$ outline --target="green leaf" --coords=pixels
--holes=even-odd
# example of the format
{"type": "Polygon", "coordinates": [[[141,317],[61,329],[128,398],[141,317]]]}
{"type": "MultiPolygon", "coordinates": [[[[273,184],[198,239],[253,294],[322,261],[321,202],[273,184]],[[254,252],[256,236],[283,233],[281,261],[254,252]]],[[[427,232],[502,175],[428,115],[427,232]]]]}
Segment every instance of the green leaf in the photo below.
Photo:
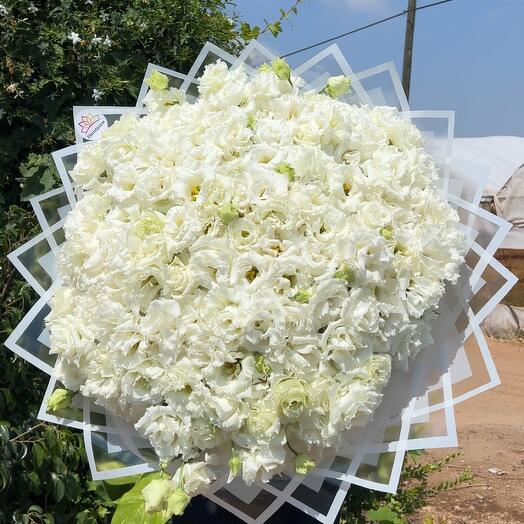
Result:
{"type": "Polygon", "coordinates": [[[153,480],[163,478],[163,472],[154,472],[142,476],[136,483],[133,488],[123,495],[117,502],[117,508],[112,519],[111,524],[134,524],[138,522],[142,524],[163,524],[169,520],[164,512],[151,514],[145,511],[145,502],[141,491],[153,480]]]}
{"type": "Polygon", "coordinates": [[[10,473],[5,463],[0,463],[0,491],[4,491],[9,485],[11,480],[10,473]]]}
{"type": "Polygon", "coordinates": [[[249,23],[243,22],[240,26],[240,32],[243,39],[247,41],[254,39],[256,39],[260,36],[261,30],[262,29],[258,26],[251,27],[249,23]]]}
{"type": "Polygon", "coordinates": [[[133,524],[137,522],[145,524],[147,515],[145,511],[145,504],[144,500],[134,499],[135,500],[129,499],[119,503],[111,521],[111,524],[133,524]]]}
{"type": "Polygon", "coordinates": [[[39,443],[35,443],[33,446],[32,450],[33,460],[36,467],[39,468],[41,467],[44,461],[45,454],[45,450],[44,449],[39,443]]]}
{"type": "Polygon", "coordinates": [[[123,485],[132,484],[134,485],[141,479],[142,475],[131,475],[133,476],[129,476],[116,478],[104,480],[103,482],[111,486],[119,486],[123,485]]]}
{"type": "Polygon", "coordinates": [[[97,523],[97,519],[93,516],[89,510],[85,510],[76,515],[76,523],[79,524],[95,524],[97,523]]]}
{"type": "Polygon", "coordinates": [[[3,420],[1,421],[0,422],[0,445],[1,443],[5,443],[9,440],[10,430],[10,426],[9,422],[3,420]]]}
{"type": "Polygon", "coordinates": [[[375,522],[382,524],[395,524],[398,522],[399,516],[396,512],[392,511],[389,506],[381,506],[380,508],[375,510],[371,510],[367,512],[367,517],[370,521],[375,522]]]}
{"type": "Polygon", "coordinates": [[[60,502],[63,498],[65,493],[65,484],[63,480],[57,475],[55,473],[51,473],[53,492],[54,497],[56,501],[56,502],[60,502]]]}
{"type": "Polygon", "coordinates": [[[273,23],[267,24],[270,31],[274,37],[278,36],[282,31],[282,29],[281,22],[277,22],[273,23]]]}
{"type": "Polygon", "coordinates": [[[143,497],[141,499],[137,498],[131,498],[120,503],[119,503],[111,521],[111,524],[134,524],[138,523],[143,524],[164,524],[171,519],[164,512],[154,513],[149,513],[145,511],[145,503],[143,497]]]}
{"type": "Polygon", "coordinates": [[[55,445],[57,441],[54,429],[48,429],[45,434],[45,440],[48,447],[51,448],[55,445]]]}
{"type": "Polygon", "coordinates": [[[36,494],[40,494],[41,490],[41,482],[40,477],[35,471],[31,471],[28,475],[28,478],[32,492],[36,494]]]}
{"type": "Polygon", "coordinates": [[[141,477],[141,475],[132,476],[105,480],[96,484],[98,485],[96,492],[100,499],[111,502],[121,498],[126,492],[130,490],[141,477]]]}
{"type": "Polygon", "coordinates": [[[55,186],[56,182],[56,177],[55,172],[51,169],[46,169],[42,174],[40,178],[40,182],[44,188],[44,192],[46,192],[50,190],[55,186]]]}
{"type": "Polygon", "coordinates": [[[81,493],[81,488],[79,479],[77,475],[71,474],[67,474],[65,478],[65,487],[66,495],[68,500],[76,500],[80,497],[81,493]]]}

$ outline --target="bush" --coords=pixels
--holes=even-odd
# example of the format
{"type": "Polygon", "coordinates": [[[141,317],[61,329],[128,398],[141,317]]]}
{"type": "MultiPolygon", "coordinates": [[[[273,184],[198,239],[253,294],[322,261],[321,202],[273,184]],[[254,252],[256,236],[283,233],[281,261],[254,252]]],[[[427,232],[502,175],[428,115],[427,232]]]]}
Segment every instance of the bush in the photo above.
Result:
{"type": "MultiPolygon", "coordinates": [[[[89,474],[81,434],[63,427],[57,427],[37,421],[35,415],[38,411],[48,380],[44,374],[4,348],[0,353],[0,454],[0,523],[69,523],[75,521],[75,515],[85,509],[97,517],[86,522],[104,522],[104,512],[108,513],[103,500],[89,481],[89,474]]],[[[19,278],[15,269],[4,257],[18,245],[37,234],[36,221],[31,212],[14,205],[2,212],[0,219],[1,266],[2,276],[0,303],[4,305],[0,326],[0,335],[4,340],[36,298],[29,285],[19,278]]]]}
{"type": "Polygon", "coordinates": [[[439,472],[460,455],[458,453],[447,456],[437,462],[419,463],[418,458],[424,453],[420,451],[407,452],[397,494],[388,494],[372,491],[356,486],[352,486],[341,512],[340,524],[362,524],[366,522],[372,522],[382,524],[405,524],[409,522],[406,517],[419,509],[426,504],[428,498],[473,480],[473,476],[468,469],[464,471],[451,481],[444,481],[434,485],[430,485],[430,475],[439,472]]]}
{"type": "Polygon", "coordinates": [[[226,12],[227,0],[40,0],[4,0],[0,8],[0,54],[3,58],[0,68],[0,123],[0,170],[3,174],[1,193],[9,202],[16,202],[18,196],[17,177],[23,176],[23,198],[49,190],[55,182],[47,153],[74,142],[71,121],[72,105],[134,105],[147,63],[152,62],[182,71],[187,71],[204,44],[208,40],[234,53],[241,46],[235,22],[226,12]]]}

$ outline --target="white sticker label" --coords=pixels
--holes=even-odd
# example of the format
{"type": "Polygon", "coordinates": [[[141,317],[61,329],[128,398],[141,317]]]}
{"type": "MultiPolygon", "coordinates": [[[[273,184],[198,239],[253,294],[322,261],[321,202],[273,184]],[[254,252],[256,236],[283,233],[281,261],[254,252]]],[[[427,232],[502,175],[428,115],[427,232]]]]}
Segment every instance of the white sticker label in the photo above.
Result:
{"type": "Polygon", "coordinates": [[[77,114],[76,123],[78,129],[81,137],[85,140],[95,140],[99,138],[102,131],[108,128],[108,124],[105,116],[91,109],[89,110],[84,110],[77,114]]]}

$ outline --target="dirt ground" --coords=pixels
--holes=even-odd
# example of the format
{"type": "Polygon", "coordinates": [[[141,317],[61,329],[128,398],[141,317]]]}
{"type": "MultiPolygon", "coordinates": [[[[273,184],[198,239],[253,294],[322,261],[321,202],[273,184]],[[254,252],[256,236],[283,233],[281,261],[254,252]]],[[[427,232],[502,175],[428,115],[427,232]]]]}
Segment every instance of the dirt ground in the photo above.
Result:
{"type": "MultiPolygon", "coordinates": [[[[441,473],[432,477],[434,482],[454,478],[468,465],[475,476],[474,486],[465,486],[455,490],[443,493],[429,500],[427,505],[412,519],[413,523],[431,523],[524,524],[524,343],[489,340],[489,345],[502,381],[501,385],[461,404],[456,407],[459,447],[463,455],[441,473]],[[488,471],[497,467],[497,473],[488,471]]],[[[430,453],[428,457],[439,458],[455,451],[448,449],[430,453]]]]}

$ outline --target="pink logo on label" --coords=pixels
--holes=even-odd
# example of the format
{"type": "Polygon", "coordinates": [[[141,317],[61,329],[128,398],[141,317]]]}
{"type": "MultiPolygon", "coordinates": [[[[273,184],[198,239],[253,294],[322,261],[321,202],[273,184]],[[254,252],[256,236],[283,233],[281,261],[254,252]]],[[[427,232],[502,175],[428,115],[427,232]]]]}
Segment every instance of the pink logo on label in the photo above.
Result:
{"type": "Polygon", "coordinates": [[[82,135],[83,134],[87,134],[92,126],[101,119],[99,115],[92,115],[91,113],[87,113],[87,114],[81,116],[81,119],[78,125],[80,126],[82,135]]]}
{"type": "Polygon", "coordinates": [[[76,118],[76,122],[80,129],[79,133],[83,140],[94,140],[100,137],[101,133],[108,127],[108,123],[104,114],[94,114],[88,110],[77,114],[76,118]]]}

